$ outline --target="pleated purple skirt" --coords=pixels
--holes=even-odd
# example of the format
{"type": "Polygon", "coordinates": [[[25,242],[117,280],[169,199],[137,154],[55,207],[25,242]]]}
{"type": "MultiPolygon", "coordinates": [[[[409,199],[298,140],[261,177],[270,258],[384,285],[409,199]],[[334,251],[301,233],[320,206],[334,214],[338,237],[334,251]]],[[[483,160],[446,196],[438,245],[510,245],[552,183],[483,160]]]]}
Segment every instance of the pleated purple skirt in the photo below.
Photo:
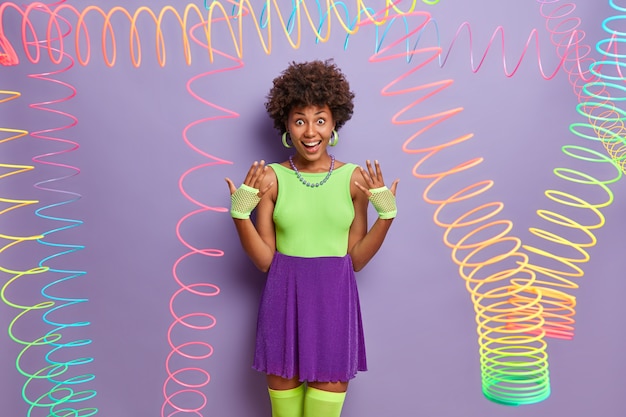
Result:
{"type": "Polygon", "coordinates": [[[340,257],[304,258],[289,256],[276,252],[268,274],[259,309],[255,354],[253,368],[262,372],[287,378],[298,377],[300,381],[347,381],[355,377],[357,371],[367,371],[364,340],[359,300],[353,267],[350,256],[340,257]]]}

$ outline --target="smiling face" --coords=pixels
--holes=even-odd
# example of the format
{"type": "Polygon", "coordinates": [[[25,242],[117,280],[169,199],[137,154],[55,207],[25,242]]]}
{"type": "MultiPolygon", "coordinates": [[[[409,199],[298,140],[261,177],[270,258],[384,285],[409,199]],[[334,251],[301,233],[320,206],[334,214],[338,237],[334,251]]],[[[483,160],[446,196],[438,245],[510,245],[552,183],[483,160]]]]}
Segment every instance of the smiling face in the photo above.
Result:
{"type": "Polygon", "coordinates": [[[335,124],[330,108],[326,105],[321,107],[313,105],[291,109],[286,124],[286,128],[290,135],[299,160],[304,164],[318,161],[325,162],[327,155],[327,149],[335,124]]]}

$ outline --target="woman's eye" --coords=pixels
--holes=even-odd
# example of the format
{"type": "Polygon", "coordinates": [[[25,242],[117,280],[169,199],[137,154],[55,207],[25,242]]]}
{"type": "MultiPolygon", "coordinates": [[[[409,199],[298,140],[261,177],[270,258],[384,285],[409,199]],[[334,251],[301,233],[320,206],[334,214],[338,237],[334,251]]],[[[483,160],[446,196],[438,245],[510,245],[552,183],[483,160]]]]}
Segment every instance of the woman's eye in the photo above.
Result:
{"type": "Polygon", "coordinates": [[[317,123],[320,125],[323,125],[325,122],[325,120],[323,119],[318,119],[317,123]]]}
{"type": "Polygon", "coordinates": [[[304,124],[305,123],[301,120],[298,120],[294,123],[299,126],[300,126],[304,124]]]}

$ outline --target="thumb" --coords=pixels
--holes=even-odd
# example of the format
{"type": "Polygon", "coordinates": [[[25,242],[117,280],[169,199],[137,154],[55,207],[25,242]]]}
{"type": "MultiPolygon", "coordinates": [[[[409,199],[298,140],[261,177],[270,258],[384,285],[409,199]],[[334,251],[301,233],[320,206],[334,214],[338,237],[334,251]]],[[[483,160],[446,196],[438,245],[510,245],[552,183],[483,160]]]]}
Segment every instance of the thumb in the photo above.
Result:
{"type": "Polygon", "coordinates": [[[396,195],[396,191],[398,183],[399,183],[399,179],[396,179],[392,184],[390,189],[391,191],[394,196],[396,195]]]}
{"type": "Polygon", "coordinates": [[[229,189],[231,195],[235,193],[237,188],[236,187],[232,181],[227,177],[225,179],[226,183],[227,182],[229,189]]]}

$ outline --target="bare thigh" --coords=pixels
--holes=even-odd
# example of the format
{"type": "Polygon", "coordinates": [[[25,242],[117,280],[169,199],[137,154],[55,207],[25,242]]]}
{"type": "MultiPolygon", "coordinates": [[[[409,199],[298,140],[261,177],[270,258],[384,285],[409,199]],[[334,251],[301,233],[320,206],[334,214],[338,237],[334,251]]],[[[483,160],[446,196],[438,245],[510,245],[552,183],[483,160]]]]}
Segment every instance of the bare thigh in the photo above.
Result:
{"type": "Polygon", "coordinates": [[[298,376],[290,379],[283,378],[279,376],[275,375],[269,375],[268,373],[267,378],[268,388],[275,390],[287,390],[295,388],[303,384],[298,380],[298,376]]]}
{"type": "Polygon", "coordinates": [[[307,384],[310,387],[325,391],[334,392],[346,392],[348,387],[348,381],[330,382],[309,381],[307,384]]]}
{"type": "MultiPolygon", "coordinates": [[[[287,390],[295,388],[302,384],[297,377],[288,379],[275,375],[269,375],[268,373],[267,378],[268,388],[275,390],[287,390]]],[[[310,387],[325,391],[334,392],[346,392],[348,387],[348,382],[328,382],[310,381],[306,383],[310,387]]]]}

